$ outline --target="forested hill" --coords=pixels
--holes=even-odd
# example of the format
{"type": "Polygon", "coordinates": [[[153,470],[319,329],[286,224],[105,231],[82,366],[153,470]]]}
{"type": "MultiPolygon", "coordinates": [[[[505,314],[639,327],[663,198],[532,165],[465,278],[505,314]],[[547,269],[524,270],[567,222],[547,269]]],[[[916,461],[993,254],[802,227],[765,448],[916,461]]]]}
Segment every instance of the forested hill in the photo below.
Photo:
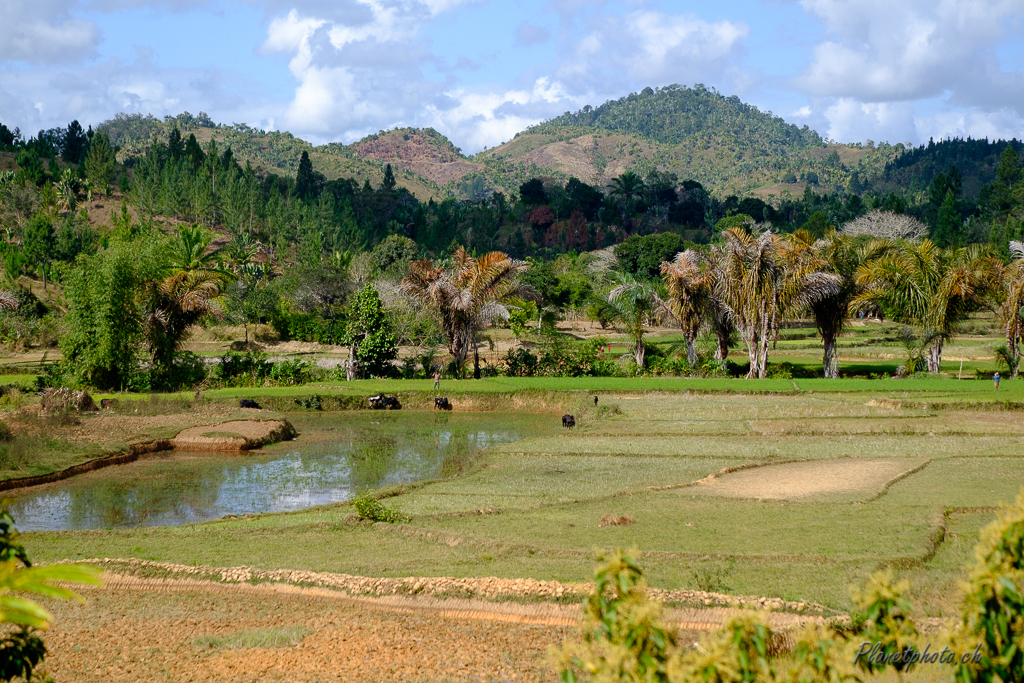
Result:
{"type": "Polygon", "coordinates": [[[1006,147],[1010,146],[1019,155],[1024,148],[1024,143],[1017,140],[955,139],[937,141],[929,140],[928,144],[910,149],[887,163],[881,173],[863,183],[854,185],[853,191],[870,191],[880,194],[892,193],[914,195],[928,191],[934,180],[941,174],[948,174],[953,166],[961,179],[963,198],[972,201],[977,200],[985,187],[996,179],[999,159],[1006,147]]]}
{"type": "Polygon", "coordinates": [[[693,136],[733,139],[749,144],[756,141],[771,148],[789,147],[795,149],[824,145],[822,138],[806,126],[800,128],[778,117],[743,102],[736,96],[727,97],[698,83],[693,88],[677,85],[654,89],[647,87],[640,92],[607,102],[595,108],[588,105],[575,113],[567,113],[531,128],[525,132],[541,133],[564,127],[582,127],[633,134],[661,143],[678,144],[693,136]]]}

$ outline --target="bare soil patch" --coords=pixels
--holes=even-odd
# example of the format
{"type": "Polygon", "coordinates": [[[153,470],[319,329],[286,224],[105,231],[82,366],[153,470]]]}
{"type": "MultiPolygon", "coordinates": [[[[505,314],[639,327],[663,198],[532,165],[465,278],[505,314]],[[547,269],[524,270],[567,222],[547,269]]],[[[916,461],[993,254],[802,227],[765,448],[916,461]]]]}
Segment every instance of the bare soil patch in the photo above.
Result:
{"type": "Polygon", "coordinates": [[[553,680],[546,658],[547,647],[573,633],[573,627],[482,621],[416,613],[376,610],[309,595],[188,592],[88,591],[86,606],[63,604],[51,606],[57,621],[46,637],[51,654],[46,667],[58,681],[127,683],[159,680],[247,682],[406,681],[504,681],[527,682],[553,680]],[[214,649],[197,645],[196,638],[229,636],[242,630],[303,627],[308,634],[292,647],[214,649]]]}
{"type": "MultiPolygon", "coordinates": [[[[574,635],[582,615],[578,604],[496,602],[415,595],[355,596],[324,588],[280,584],[220,583],[199,579],[169,579],[105,574],[105,587],[85,590],[86,606],[64,603],[48,605],[56,618],[46,640],[52,652],[47,669],[60,681],[299,681],[551,681],[554,677],[546,656],[548,647],[574,635]],[[303,632],[293,645],[277,643],[268,647],[204,648],[205,642],[243,640],[238,635],[261,630],[303,632]]],[[[735,608],[667,609],[665,619],[680,626],[686,639],[695,639],[697,631],[716,628],[738,612],[735,608]]],[[[777,629],[797,628],[811,617],[773,613],[769,617],[777,629]]]]}
{"type": "Polygon", "coordinates": [[[704,494],[743,498],[768,499],[803,499],[855,493],[872,494],[879,492],[887,483],[917,466],[921,462],[899,459],[840,459],[840,460],[791,463],[754,468],[709,478],[697,490],[704,494]]]}
{"type": "Polygon", "coordinates": [[[180,432],[171,442],[175,449],[195,451],[242,451],[255,449],[268,444],[295,437],[295,429],[285,420],[234,420],[210,426],[191,427],[180,432]]]}

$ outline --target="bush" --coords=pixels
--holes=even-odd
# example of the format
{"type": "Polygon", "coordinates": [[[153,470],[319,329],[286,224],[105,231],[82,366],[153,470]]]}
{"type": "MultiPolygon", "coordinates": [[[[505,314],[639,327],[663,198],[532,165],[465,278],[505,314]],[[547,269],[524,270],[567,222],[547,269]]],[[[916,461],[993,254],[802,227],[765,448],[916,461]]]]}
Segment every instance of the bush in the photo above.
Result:
{"type": "Polygon", "coordinates": [[[282,340],[290,340],[319,343],[330,345],[339,345],[343,343],[346,324],[344,320],[336,319],[327,319],[315,314],[279,312],[271,318],[271,324],[282,340]]]}
{"type": "Polygon", "coordinates": [[[13,432],[8,425],[4,422],[0,420],[0,441],[4,442],[8,442],[13,440],[14,436],[13,432]]]}
{"type": "Polygon", "coordinates": [[[161,390],[175,390],[196,386],[205,380],[207,376],[207,367],[204,359],[196,354],[188,351],[175,352],[169,369],[155,368],[150,372],[150,384],[153,388],[161,390]]]}
{"type": "Polygon", "coordinates": [[[976,552],[977,563],[970,575],[968,589],[964,604],[962,634],[967,642],[980,643],[981,662],[961,664],[955,678],[964,683],[987,683],[995,681],[1024,681],[1024,650],[1019,646],[1024,640],[1024,553],[1024,489],[1015,504],[1000,511],[998,520],[983,530],[976,552]]]}
{"type": "Polygon", "coordinates": [[[220,358],[220,362],[217,373],[220,379],[230,386],[259,386],[270,374],[273,364],[266,360],[266,355],[258,352],[249,352],[242,354],[235,352],[229,352],[220,358]]]}
{"type": "Polygon", "coordinates": [[[376,499],[366,494],[362,494],[354,499],[352,503],[357,515],[361,519],[377,522],[396,523],[404,523],[410,521],[411,517],[391,508],[386,506],[376,499]]]}
{"type": "Polygon", "coordinates": [[[518,349],[509,349],[505,356],[501,361],[504,365],[504,371],[506,376],[515,377],[530,377],[537,373],[538,365],[538,357],[525,348],[518,349]]]}
{"type": "Polygon", "coordinates": [[[291,359],[293,360],[282,361],[272,364],[269,375],[271,380],[276,384],[289,385],[295,385],[307,383],[311,378],[313,366],[311,362],[300,360],[302,359],[291,359]]]}
{"type": "Polygon", "coordinates": [[[306,397],[299,397],[294,399],[294,402],[298,405],[307,410],[322,410],[323,407],[322,402],[322,398],[317,394],[313,394],[306,397]]]}
{"type": "Polygon", "coordinates": [[[767,373],[767,378],[772,379],[793,379],[793,364],[789,362],[783,362],[777,365],[769,365],[767,373]]]}

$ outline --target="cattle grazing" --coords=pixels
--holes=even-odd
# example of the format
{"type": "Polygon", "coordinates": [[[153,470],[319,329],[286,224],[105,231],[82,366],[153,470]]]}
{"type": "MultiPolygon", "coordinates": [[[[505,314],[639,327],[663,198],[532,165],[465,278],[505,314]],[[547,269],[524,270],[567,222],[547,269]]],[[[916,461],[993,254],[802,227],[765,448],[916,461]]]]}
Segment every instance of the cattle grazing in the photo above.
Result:
{"type": "Polygon", "coordinates": [[[595,407],[597,407],[598,403],[598,396],[595,395],[593,398],[595,407]]]}
{"type": "Polygon", "coordinates": [[[379,395],[368,398],[369,408],[377,410],[383,409],[390,410],[397,410],[401,409],[401,405],[397,397],[387,396],[383,394],[379,394],[379,395]]]}
{"type": "Polygon", "coordinates": [[[452,411],[452,405],[447,397],[436,397],[434,403],[434,409],[437,410],[452,411]]]}
{"type": "Polygon", "coordinates": [[[261,407],[256,401],[248,399],[243,399],[239,401],[240,408],[261,409],[261,407]]]}
{"type": "Polygon", "coordinates": [[[566,414],[562,418],[562,424],[563,428],[568,429],[575,427],[576,422],[574,416],[566,414]]]}
{"type": "Polygon", "coordinates": [[[101,399],[100,404],[101,409],[113,409],[117,403],[116,399],[101,399]]]}

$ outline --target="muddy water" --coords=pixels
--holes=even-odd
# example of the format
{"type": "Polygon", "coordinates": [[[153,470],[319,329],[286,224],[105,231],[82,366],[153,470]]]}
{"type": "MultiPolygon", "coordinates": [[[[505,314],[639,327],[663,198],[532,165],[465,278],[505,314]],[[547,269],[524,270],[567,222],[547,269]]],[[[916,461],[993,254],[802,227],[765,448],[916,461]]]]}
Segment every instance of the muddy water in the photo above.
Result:
{"type": "Polygon", "coordinates": [[[74,530],[187,524],[233,515],[288,511],[347,500],[361,491],[456,473],[470,464],[488,446],[554,431],[557,420],[549,416],[493,413],[453,414],[402,412],[351,412],[288,415],[301,434],[296,440],[245,454],[192,453],[179,451],[150,454],[133,463],[101,469],[59,482],[5,493],[12,501],[10,508],[20,530],[74,530]]]}

